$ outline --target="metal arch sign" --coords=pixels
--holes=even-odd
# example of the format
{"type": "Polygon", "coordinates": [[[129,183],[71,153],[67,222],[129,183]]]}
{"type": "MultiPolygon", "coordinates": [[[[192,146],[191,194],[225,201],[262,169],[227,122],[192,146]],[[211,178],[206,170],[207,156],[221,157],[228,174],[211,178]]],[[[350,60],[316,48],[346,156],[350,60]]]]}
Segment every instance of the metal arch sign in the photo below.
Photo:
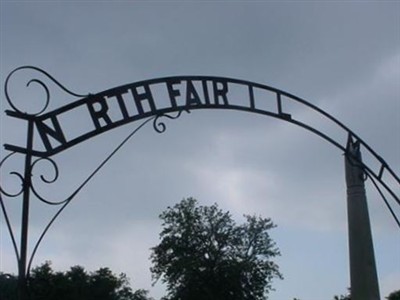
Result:
{"type": "MultiPolygon", "coordinates": [[[[45,150],[31,150],[32,155],[42,157],[51,156],[99,134],[120,126],[156,115],[160,116],[174,111],[189,111],[197,109],[235,109],[270,115],[279,118],[290,119],[290,115],[286,114],[282,111],[281,96],[283,92],[268,87],[245,81],[226,78],[205,76],[181,76],[156,79],[132,83],[114,88],[95,94],[91,94],[81,99],[53,111],[33,116],[33,124],[38,133],[45,150]],[[84,118],[91,120],[92,126],[79,135],[68,138],[60,119],[63,114],[72,113],[79,110],[84,112],[84,118]],[[263,89],[276,93],[275,110],[265,110],[257,108],[254,93],[254,89],[263,89]],[[241,106],[230,102],[231,92],[234,87],[245,89],[247,94],[241,106]],[[167,97],[167,104],[160,100],[160,95],[167,97]],[[111,107],[118,112],[111,115],[111,107]],[[157,88],[157,92],[153,91],[157,88]]],[[[32,116],[15,110],[7,111],[8,115],[17,118],[30,120],[32,116]]],[[[26,153],[26,149],[11,145],[5,145],[7,150],[26,153]]]]}
{"type": "Polygon", "coordinates": [[[400,184],[400,179],[382,158],[373,149],[351,130],[331,115],[312,104],[290,93],[265,85],[248,81],[223,77],[207,76],[186,76],[168,77],[136,82],[109,89],[95,94],[82,95],[71,92],[45,71],[35,67],[25,66],[16,69],[10,73],[5,82],[5,92],[6,98],[13,110],[7,110],[6,114],[11,117],[17,118],[28,122],[32,135],[36,132],[42,145],[41,149],[37,149],[15,145],[5,144],[5,149],[13,152],[29,154],[37,157],[48,158],[90,138],[123,125],[155,116],[154,129],[160,132],[166,129],[164,123],[156,123],[157,119],[164,116],[175,119],[184,111],[188,112],[200,109],[226,109],[244,111],[278,118],[302,127],[316,134],[344,152],[348,152],[348,145],[350,140],[354,140],[375,160],[368,164],[359,161],[368,172],[383,185],[386,190],[398,200],[391,183],[400,184]],[[53,82],[70,95],[81,99],[49,112],[46,111],[50,101],[50,93],[45,83],[37,78],[29,80],[28,84],[35,83],[41,86],[46,92],[45,106],[37,113],[27,113],[18,108],[13,102],[9,89],[9,82],[15,72],[29,69],[39,72],[53,82]],[[306,122],[298,119],[291,113],[285,112],[285,105],[293,103],[299,104],[308,109],[315,117],[328,122],[341,132],[346,139],[335,138],[306,122]],[[77,135],[67,131],[63,116],[76,114],[79,110],[81,118],[89,120],[89,124],[77,135]],[[240,91],[241,100],[232,101],[236,91],[240,91]],[[179,113],[174,117],[168,114],[174,112],[179,113]],[[390,179],[384,180],[384,173],[390,179]],[[268,93],[270,97],[264,97],[268,93]]]}
{"type": "MultiPolygon", "coordinates": [[[[182,112],[189,112],[202,109],[219,109],[243,111],[277,118],[299,126],[316,134],[345,153],[348,160],[354,163],[361,173],[368,176],[378,189],[376,181],[390,194],[400,206],[400,201],[395,192],[400,184],[400,179],[383,159],[374,150],[352,131],[331,115],[305,100],[286,92],[266,85],[238,79],[210,76],[175,76],[136,82],[116,87],[94,94],[82,95],[71,92],[49,74],[41,69],[29,66],[25,66],[16,69],[9,74],[5,82],[5,97],[12,109],[5,111],[7,115],[27,122],[27,142],[25,147],[17,145],[5,144],[5,149],[11,152],[0,163],[0,168],[13,155],[18,153],[25,156],[25,169],[23,173],[11,172],[10,175],[16,175],[22,182],[21,190],[16,193],[8,193],[0,181],[0,202],[18,261],[20,299],[27,300],[26,281],[33,258],[45,234],[62,211],[101,168],[135,132],[151,120],[157,133],[165,131],[166,125],[159,119],[163,117],[174,119],[180,116],[182,112]],[[62,201],[55,202],[46,200],[37,192],[31,179],[35,165],[42,160],[50,161],[56,172],[55,177],[49,180],[42,175],[41,180],[46,183],[52,183],[58,179],[58,166],[51,157],[80,143],[110,130],[140,120],[144,120],[103,162],[69,197],[62,201]],[[32,70],[45,77],[69,95],[79,99],[52,111],[47,111],[50,101],[50,90],[43,80],[36,78],[30,79],[26,85],[36,84],[44,90],[46,95],[43,107],[36,113],[26,113],[15,103],[9,86],[14,73],[24,70],[32,70]],[[28,263],[27,258],[27,244],[30,191],[44,203],[62,206],[47,225],[34,247],[28,263]],[[23,196],[21,235],[21,243],[19,251],[6,210],[2,196],[11,197],[23,196]],[[314,116],[332,125],[342,133],[342,138],[334,137],[305,121],[301,121],[287,107],[293,103],[298,104],[309,110],[314,116]],[[86,126],[78,133],[69,131],[66,121],[71,119],[71,115],[74,119],[78,117],[87,121],[86,126]],[[373,160],[371,164],[364,163],[359,155],[361,149],[369,154],[369,158],[373,160]]],[[[390,206],[385,199],[391,213],[400,227],[400,223],[390,206]]]]}

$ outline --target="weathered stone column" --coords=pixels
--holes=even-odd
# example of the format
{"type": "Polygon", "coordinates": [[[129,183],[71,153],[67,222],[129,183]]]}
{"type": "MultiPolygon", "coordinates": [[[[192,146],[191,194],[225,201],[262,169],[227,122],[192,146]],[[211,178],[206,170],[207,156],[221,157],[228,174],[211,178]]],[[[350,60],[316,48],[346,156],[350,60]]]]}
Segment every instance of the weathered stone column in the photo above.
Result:
{"type": "Polygon", "coordinates": [[[364,181],[364,172],[355,158],[361,161],[360,144],[349,139],[348,148],[348,152],[345,156],[345,163],[347,194],[348,224],[349,252],[350,264],[351,296],[351,300],[379,300],[380,298],[378,281],[370,223],[364,181]]]}

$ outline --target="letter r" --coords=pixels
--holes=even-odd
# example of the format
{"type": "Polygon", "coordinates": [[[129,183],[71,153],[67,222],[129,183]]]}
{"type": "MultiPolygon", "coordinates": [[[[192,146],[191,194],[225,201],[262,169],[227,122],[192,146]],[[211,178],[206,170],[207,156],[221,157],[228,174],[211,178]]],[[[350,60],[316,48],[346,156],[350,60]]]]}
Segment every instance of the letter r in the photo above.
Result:
{"type": "Polygon", "coordinates": [[[106,125],[110,125],[112,122],[110,118],[107,113],[109,108],[104,98],[102,97],[101,97],[87,103],[88,108],[93,122],[96,128],[97,129],[101,129],[100,119],[103,119],[106,124],[106,125]],[[100,105],[100,109],[96,110],[95,107],[94,107],[96,103],[100,105]]]}

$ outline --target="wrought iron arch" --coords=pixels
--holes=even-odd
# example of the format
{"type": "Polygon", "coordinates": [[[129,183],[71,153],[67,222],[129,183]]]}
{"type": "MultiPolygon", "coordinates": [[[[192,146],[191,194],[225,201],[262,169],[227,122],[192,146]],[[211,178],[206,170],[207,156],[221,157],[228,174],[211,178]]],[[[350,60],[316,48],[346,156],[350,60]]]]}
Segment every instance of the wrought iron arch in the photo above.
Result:
{"type": "Polygon", "coordinates": [[[7,115],[27,122],[27,146],[4,144],[5,149],[10,152],[0,163],[0,168],[12,157],[17,154],[23,155],[25,159],[25,169],[23,174],[14,171],[9,174],[15,176],[22,182],[21,191],[10,193],[0,184],[0,202],[18,262],[20,276],[28,276],[32,261],[43,238],[52,224],[71,201],[92,178],[139,129],[152,122],[154,129],[161,134],[167,129],[163,118],[176,119],[184,112],[207,109],[237,110],[276,118],[298,126],[315,134],[341,151],[369,177],[382,196],[396,222],[400,226],[399,220],[382,192],[381,187],[400,205],[400,200],[395,191],[400,186],[400,179],[385,161],[364,141],[355,133],[333,116],[309,102],[288,92],[265,85],[248,81],[224,77],[206,76],[178,76],[153,79],[126,84],[97,93],[84,95],[72,92],[44,70],[30,66],[23,66],[12,71],[5,80],[5,97],[12,110],[6,110],[7,115]],[[44,161],[50,164],[55,172],[50,176],[40,175],[41,181],[49,185],[58,179],[58,167],[53,156],[91,138],[118,127],[141,120],[141,124],[123,140],[114,150],[72,194],[65,199],[57,201],[46,199],[36,190],[31,178],[36,165],[44,161]],[[11,92],[10,83],[16,73],[26,70],[37,72],[38,76],[46,78],[68,95],[78,99],[54,110],[48,111],[51,100],[51,93],[45,81],[37,77],[30,79],[25,86],[29,87],[35,84],[44,91],[44,99],[42,107],[37,112],[26,112],[16,104],[11,92]],[[59,205],[59,209],[50,221],[39,238],[28,260],[27,259],[27,240],[30,191],[40,200],[50,205],[59,205]],[[2,195],[9,197],[23,197],[23,210],[21,240],[21,245],[19,249],[8,217],[2,195]],[[342,133],[340,138],[331,136],[322,130],[296,118],[296,114],[286,109],[293,103],[308,109],[316,117],[332,125],[342,133]],[[72,135],[65,131],[61,116],[67,114],[74,114],[76,110],[84,111],[92,124],[79,135],[72,135]],[[354,147],[365,152],[375,161],[371,164],[367,164],[354,151],[354,147]],[[231,101],[235,96],[233,91],[240,91],[241,101],[231,101]],[[110,113],[111,106],[118,111],[117,115],[110,113]],[[268,109],[264,106],[267,101],[268,109]]]}

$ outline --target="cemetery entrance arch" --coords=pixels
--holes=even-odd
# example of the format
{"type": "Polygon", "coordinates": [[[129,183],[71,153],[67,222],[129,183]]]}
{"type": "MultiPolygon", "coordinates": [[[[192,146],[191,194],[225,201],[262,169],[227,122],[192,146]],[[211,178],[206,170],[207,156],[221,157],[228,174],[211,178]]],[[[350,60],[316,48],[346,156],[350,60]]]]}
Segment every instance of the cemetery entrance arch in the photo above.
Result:
{"type": "MultiPolygon", "coordinates": [[[[290,93],[262,84],[230,78],[209,76],[179,76],[154,79],[130,83],[93,94],[82,95],[72,92],[45,71],[36,67],[26,66],[14,69],[5,80],[5,97],[11,109],[6,111],[7,116],[25,122],[27,130],[25,145],[4,144],[5,150],[9,152],[0,163],[1,168],[12,156],[21,156],[24,161],[24,172],[12,171],[10,175],[18,177],[22,183],[21,191],[11,193],[1,184],[0,203],[13,244],[18,262],[20,299],[26,300],[26,281],[33,258],[41,241],[54,221],[71,201],[112,156],[141,128],[151,122],[156,131],[162,134],[166,129],[165,120],[178,118],[181,114],[203,109],[242,111],[277,118],[301,127],[317,135],[344,153],[346,158],[346,176],[348,192],[348,209],[351,283],[352,299],[357,300],[379,299],[379,294],[368,214],[365,197],[364,180],[368,177],[379,190],[382,196],[389,195],[395,203],[400,205],[399,197],[395,193],[400,184],[400,180],[383,158],[356,134],[337,119],[311,103],[290,93]],[[134,122],[141,123],[68,198],[58,202],[54,202],[44,198],[36,189],[31,179],[36,164],[44,160],[50,163],[55,171],[55,176],[51,178],[41,175],[40,179],[47,184],[55,182],[58,177],[58,167],[55,159],[58,154],[93,137],[113,129],[134,122]],[[42,233],[30,256],[27,249],[30,196],[34,196],[39,200],[52,205],[60,205],[59,209],[42,233]],[[14,98],[12,90],[14,75],[26,71],[31,71],[38,75],[27,81],[27,87],[42,88],[44,98],[37,111],[27,112],[23,107],[26,100],[18,101],[14,98]],[[21,241],[18,247],[8,215],[3,197],[20,197],[22,201],[21,241]],[[63,106],[50,111],[51,93],[48,82],[75,100],[63,106]],[[68,131],[67,121],[77,115],[88,120],[88,126],[77,133],[68,131]],[[300,107],[308,112],[308,119],[303,119],[290,107],[300,107]],[[367,154],[369,161],[365,163],[361,158],[361,151],[367,154]],[[318,120],[319,127],[313,126],[309,119],[318,120]],[[335,128],[336,134],[332,136],[327,128],[335,128]],[[360,250],[368,254],[360,256],[360,250]]],[[[400,223],[389,203],[385,198],[386,203],[400,228],[400,223]]]]}

